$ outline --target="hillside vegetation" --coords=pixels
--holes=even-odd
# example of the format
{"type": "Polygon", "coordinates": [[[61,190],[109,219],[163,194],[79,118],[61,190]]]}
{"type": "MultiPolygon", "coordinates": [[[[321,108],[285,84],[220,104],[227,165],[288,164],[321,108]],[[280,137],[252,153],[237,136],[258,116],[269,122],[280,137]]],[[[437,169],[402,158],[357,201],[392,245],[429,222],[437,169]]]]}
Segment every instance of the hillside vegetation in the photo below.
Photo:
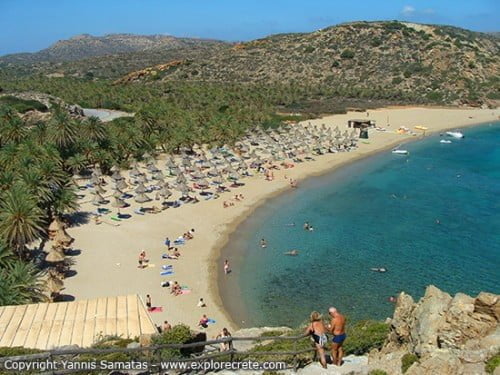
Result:
{"type": "MultiPolygon", "coordinates": [[[[154,79],[279,84],[289,84],[301,87],[320,87],[325,96],[369,98],[403,99],[419,103],[475,104],[499,98],[499,79],[500,67],[498,57],[500,50],[500,40],[493,36],[450,27],[420,25],[397,22],[357,22],[328,28],[306,34],[282,34],[235,45],[231,48],[220,49],[200,59],[187,59],[170,69],[159,71],[154,69],[154,79]]],[[[122,83],[146,79],[145,74],[131,73],[117,82],[122,83]]]]}

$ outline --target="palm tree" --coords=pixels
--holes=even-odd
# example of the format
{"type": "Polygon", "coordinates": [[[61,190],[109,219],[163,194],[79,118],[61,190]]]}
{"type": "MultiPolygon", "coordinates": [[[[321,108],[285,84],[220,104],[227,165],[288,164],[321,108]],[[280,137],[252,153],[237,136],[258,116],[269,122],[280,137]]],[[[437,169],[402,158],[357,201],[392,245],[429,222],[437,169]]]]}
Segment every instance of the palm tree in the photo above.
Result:
{"type": "Polygon", "coordinates": [[[22,257],[27,244],[40,237],[43,222],[42,217],[42,213],[40,209],[26,187],[21,182],[16,182],[11,189],[7,190],[0,198],[0,238],[10,247],[11,247],[18,256],[22,257]]]}
{"type": "Polygon", "coordinates": [[[99,142],[103,140],[107,137],[107,129],[104,123],[97,117],[92,116],[86,120],[81,123],[82,127],[82,130],[84,137],[91,141],[99,142]]]}
{"type": "Polygon", "coordinates": [[[50,140],[61,150],[65,150],[74,144],[77,138],[77,131],[74,120],[70,118],[68,114],[57,108],[49,123],[50,140]]]}
{"type": "Polygon", "coordinates": [[[41,272],[35,267],[33,263],[29,263],[19,260],[11,260],[2,268],[0,268],[0,305],[16,305],[48,300],[44,294],[45,283],[42,278],[41,272]]]}

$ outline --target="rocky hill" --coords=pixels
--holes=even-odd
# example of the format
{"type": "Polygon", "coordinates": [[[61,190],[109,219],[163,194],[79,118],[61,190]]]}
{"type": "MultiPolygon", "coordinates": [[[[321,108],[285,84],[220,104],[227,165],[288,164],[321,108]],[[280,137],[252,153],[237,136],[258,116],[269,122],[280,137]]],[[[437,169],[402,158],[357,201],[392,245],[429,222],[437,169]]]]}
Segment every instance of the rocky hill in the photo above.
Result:
{"type": "MultiPolygon", "coordinates": [[[[498,79],[500,68],[498,56],[500,52],[500,40],[493,36],[451,27],[435,26],[395,22],[357,22],[327,28],[310,33],[282,34],[235,45],[231,48],[220,49],[198,59],[186,59],[172,69],[165,70],[160,76],[165,80],[192,80],[252,83],[287,83],[300,86],[323,86],[330,90],[337,90],[340,96],[375,97],[383,91],[387,95],[402,96],[407,95],[412,99],[434,102],[475,104],[500,98],[498,79]]],[[[124,78],[124,82],[129,80],[133,74],[124,78]]],[[[144,79],[144,75],[140,73],[139,78],[144,79]]]]}
{"type": "Polygon", "coordinates": [[[94,57],[135,52],[149,52],[153,51],[218,45],[226,43],[220,41],[190,38],[181,38],[165,35],[145,35],[123,34],[110,34],[102,36],[94,36],[87,34],[78,35],[66,40],[60,40],[47,48],[35,53],[24,53],[7,55],[0,58],[0,61],[5,63],[36,62],[48,61],[55,62],[74,61],[94,57]]]}
{"type": "Polygon", "coordinates": [[[81,34],[66,40],[61,40],[47,48],[35,53],[23,53],[7,55],[0,58],[0,68],[7,69],[14,74],[23,75],[37,73],[49,74],[56,77],[65,75],[99,77],[103,78],[116,77],[131,71],[177,58],[195,57],[209,50],[217,50],[223,48],[229,48],[231,44],[215,40],[191,38],[180,38],[164,35],[155,35],[111,34],[103,36],[94,36],[87,34],[81,34]]]}

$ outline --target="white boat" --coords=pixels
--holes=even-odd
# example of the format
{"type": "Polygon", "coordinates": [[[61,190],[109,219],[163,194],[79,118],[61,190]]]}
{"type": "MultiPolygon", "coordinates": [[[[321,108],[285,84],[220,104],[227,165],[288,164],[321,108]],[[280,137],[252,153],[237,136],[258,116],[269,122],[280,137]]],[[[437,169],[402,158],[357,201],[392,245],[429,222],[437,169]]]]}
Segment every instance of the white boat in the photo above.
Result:
{"type": "Polygon", "coordinates": [[[407,150],[395,149],[393,150],[392,151],[393,154],[405,155],[409,155],[409,152],[407,150]]]}
{"type": "Polygon", "coordinates": [[[440,140],[440,143],[445,144],[451,144],[452,142],[452,141],[444,139],[440,140]]]}
{"type": "Polygon", "coordinates": [[[463,133],[456,131],[449,131],[445,133],[447,135],[454,138],[458,138],[459,139],[464,137],[463,133]]]}

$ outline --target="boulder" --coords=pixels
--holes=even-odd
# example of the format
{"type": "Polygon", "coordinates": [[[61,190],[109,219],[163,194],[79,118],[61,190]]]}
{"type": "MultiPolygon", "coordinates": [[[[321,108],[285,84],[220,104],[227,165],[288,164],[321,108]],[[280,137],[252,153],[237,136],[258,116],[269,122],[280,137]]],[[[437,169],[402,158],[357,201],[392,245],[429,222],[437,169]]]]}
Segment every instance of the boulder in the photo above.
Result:
{"type": "Polygon", "coordinates": [[[439,350],[419,362],[414,363],[407,371],[405,375],[426,375],[430,374],[449,375],[460,375],[465,374],[464,367],[458,358],[448,351],[443,351],[439,350]]]}
{"type": "Polygon", "coordinates": [[[452,299],[450,295],[440,290],[434,286],[431,285],[427,287],[425,294],[413,312],[413,321],[410,333],[411,338],[410,345],[411,352],[421,356],[438,348],[438,333],[439,329],[445,322],[445,314],[452,299]]]}
{"type": "Polygon", "coordinates": [[[411,326],[413,322],[412,314],[415,308],[415,304],[413,298],[409,295],[402,292],[398,297],[393,318],[391,321],[391,331],[388,340],[393,343],[400,345],[400,344],[409,343],[410,341],[411,326]]]}
{"type": "Polygon", "coordinates": [[[484,314],[496,319],[497,322],[500,321],[500,296],[489,293],[481,292],[475,300],[474,305],[474,313],[484,314]]]}
{"type": "Polygon", "coordinates": [[[445,321],[439,329],[438,336],[439,347],[444,348],[451,348],[460,349],[464,347],[468,341],[477,339],[486,336],[496,327],[497,323],[496,319],[489,315],[482,313],[476,311],[474,299],[464,294],[458,293],[451,302],[448,310],[445,315],[445,321]]]}

